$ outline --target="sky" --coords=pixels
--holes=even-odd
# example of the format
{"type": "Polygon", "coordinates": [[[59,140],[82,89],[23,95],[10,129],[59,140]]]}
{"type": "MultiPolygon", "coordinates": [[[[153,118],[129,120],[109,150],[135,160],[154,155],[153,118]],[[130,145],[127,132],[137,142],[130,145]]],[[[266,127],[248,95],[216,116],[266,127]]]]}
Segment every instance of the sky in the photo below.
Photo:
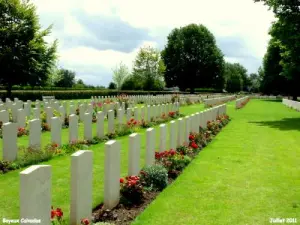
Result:
{"type": "Polygon", "coordinates": [[[78,79],[82,79],[86,84],[107,86],[112,80],[112,69],[121,62],[125,64],[131,69],[135,58],[139,49],[144,46],[152,46],[162,50],[166,44],[168,34],[172,29],[182,27],[191,23],[202,24],[208,28],[214,35],[218,46],[225,56],[225,60],[229,62],[239,62],[251,73],[256,72],[262,61],[269,39],[268,30],[275,19],[273,14],[267,7],[260,3],[256,3],[252,0],[186,0],[182,1],[166,0],[87,0],[31,0],[36,6],[42,27],[46,28],[53,23],[52,33],[46,40],[50,42],[58,40],[58,46],[59,66],[75,71],[78,79]]]}

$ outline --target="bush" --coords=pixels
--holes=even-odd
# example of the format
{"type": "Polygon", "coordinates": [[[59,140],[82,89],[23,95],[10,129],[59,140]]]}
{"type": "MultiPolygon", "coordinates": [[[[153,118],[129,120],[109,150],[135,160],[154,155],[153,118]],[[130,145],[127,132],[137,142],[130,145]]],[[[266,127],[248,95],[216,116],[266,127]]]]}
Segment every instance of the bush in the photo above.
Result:
{"type": "Polygon", "coordinates": [[[143,187],[140,181],[140,177],[136,176],[127,176],[125,179],[121,178],[120,181],[121,188],[120,191],[121,195],[121,199],[120,200],[123,204],[128,205],[140,204],[143,200],[143,187]]]}
{"type": "Polygon", "coordinates": [[[157,163],[163,165],[167,170],[170,178],[176,178],[185,167],[191,162],[191,158],[188,156],[179,154],[177,151],[170,149],[172,150],[161,152],[155,152],[155,156],[157,163]]]}
{"type": "Polygon", "coordinates": [[[141,183],[142,181],[143,185],[151,190],[160,191],[164,189],[168,184],[168,172],[165,167],[164,167],[161,165],[151,165],[153,166],[148,166],[144,167],[140,173],[141,183]]]}

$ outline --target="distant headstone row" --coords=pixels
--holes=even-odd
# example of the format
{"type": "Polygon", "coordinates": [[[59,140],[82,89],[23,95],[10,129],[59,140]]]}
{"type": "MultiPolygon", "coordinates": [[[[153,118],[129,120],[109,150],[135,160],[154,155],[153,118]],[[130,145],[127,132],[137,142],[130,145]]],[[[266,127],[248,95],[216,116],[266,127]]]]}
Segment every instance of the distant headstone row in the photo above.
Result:
{"type": "Polygon", "coordinates": [[[298,111],[300,111],[300,102],[287,99],[282,99],[282,103],[287,106],[298,111]]]}
{"type": "Polygon", "coordinates": [[[205,107],[209,107],[222,104],[227,102],[230,101],[234,100],[236,98],[233,94],[232,96],[228,96],[215,98],[205,99],[203,101],[205,105],[205,107]]]}
{"type": "Polygon", "coordinates": [[[249,99],[249,96],[245,96],[245,97],[240,98],[236,100],[236,109],[242,108],[247,101],[249,101],[250,97],[249,99]]]}
{"type": "MultiPolygon", "coordinates": [[[[50,225],[51,195],[51,181],[52,177],[51,166],[45,165],[35,165],[28,168],[20,173],[20,218],[39,218],[42,225],[50,225]]],[[[70,208],[70,220],[69,224],[74,225],[80,224],[80,219],[85,218],[91,219],[92,211],[92,193],[93,179],[97,179],[97,177],[93,178],[93,152],[81,150],[75,153],[71,156],[71,176],[70,187],[71,191],[70,208]]],[[[199,126],[206,128],[207,121],[211,121],[216,119],[218,115],[226,114],[226,105],[221,105],[173,121],[169,125],[169,132],[166,132],[166,124],[162,124],[159,129],[160,135],[159,150],[162,151],[166,150],[166,135],[169,135],[170,146],[177,147],[189,141],[189,132],[199,132],[199,126]]],[[[120,193],[120,185],[119,181],[121,172],[120,170],[121,156],[121,146],[119,142],[114,140],[110,140],[105,144],[104,205],[105,209],[110,209],[114,207],[119,203],[120,193]]],[[[134,133],[130,135],[129,144],[128,175],[137,175],[140,171],[141,143],[141,134],[134,133]]],[[[155,163],[155,134],[156,130],[153,127],[146,130],[146,165],[151,165],[155,163]]]]}

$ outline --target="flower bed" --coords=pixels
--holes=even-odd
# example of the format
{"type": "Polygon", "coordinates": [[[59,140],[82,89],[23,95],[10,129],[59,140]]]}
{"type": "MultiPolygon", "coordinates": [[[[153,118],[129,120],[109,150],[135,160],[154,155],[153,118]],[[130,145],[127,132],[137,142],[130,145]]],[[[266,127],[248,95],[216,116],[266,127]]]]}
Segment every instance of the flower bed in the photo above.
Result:
{"type": "Polygon", "coordinates": [[[246,98],[238,99],[236,105],[236,109],[240,109],[244,107],[250,100],[250,98],[248,97],[244,97],[246,98]]]}
{"type": "MultiPolygon", "coordinates": [[[[83,149],[88,149],[88,146],[98,144],[104,142],[108,140],[113,139],[124,136],[134,133],[143,128],[146,128],[168,122],[168,121],[185,116],[176,112],[171,112],[167,115],[163,114],[160,118],[152,119],[152,122],[146,122],[145,120],[137,121],[132,118],[128,123],[116,127],[115,132],[108,134],[102,138],[95,137],[91,140],[72,141],[71,143],[59,146],[55,143],[48,145],[40,151],[36,148],[20,148],[17,160],[13,161],[8,161],[0,160],[0,174],[4,174],[10,171],[22,168],[31,165],[50,160],[50,159],[54,157],[72,154],[78,150],[83,149]]],[[[18,135],[28,135],[28,131],[23,128],[18,131],[18,135]]],[[[43,128],[47,128],[47,124],[43,122],[43,128]]]]}

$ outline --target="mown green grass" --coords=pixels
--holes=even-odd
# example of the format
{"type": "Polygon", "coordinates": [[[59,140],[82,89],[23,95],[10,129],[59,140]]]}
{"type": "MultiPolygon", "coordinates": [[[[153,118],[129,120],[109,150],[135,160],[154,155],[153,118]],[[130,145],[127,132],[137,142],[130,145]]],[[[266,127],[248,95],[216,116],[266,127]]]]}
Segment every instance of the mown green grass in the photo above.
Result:
{"type": "MultiPolygon", "coordinates": [[[[61,156],[63,157],[54,158],[47,162],[45,162],[40,164],[51,165],[52,167],[52,205],[55,207],[59,207],[63,210],[67,221],[69,217],[70,199],[70,164],[71,156],[61,156]]],[[[0,194],[1,198],[0,205],[0,218],[9,218],[14,219],[19,218],[19,174],[23,169],[21,170],[13,171],[3,175],[0,175],[0,194]]],[[[93,156],[93,206],[96,206],[103,201],[103,192],[104,188],[103,184],[104,180],[104,151],[105,149],[104,142],[90,147],[89,150],[93,150],[94,155],[93,156]]],[[[129,139],[127,135],[117,139],[121,144],[121,172],[122,176],[126,176],[127,172],[129,139]]],[[[198,105],[185,106],[180,108],[180,113],[187,115],[200,111],[204,108],[202,104],[196,104],[198,105]]],[[[141,134],[141,166],[143,166],[145,161],[145,154],[146,134],[145,136],[146,129],[141,129],[139,133],[141,134]]],[[[156,129],[157,145],[157,148],[159,144],[159,129],[156,129]]],[[[63,132],[63,136],[69,135],[67,132],[63,132]]],[[[167,146],[169,146],[169,142],[168,140],[167,146]]],[[[67,137],[62,138],[66,139],[67,137]]]]}
{"type": "Polygon", "coordinates": [[[270,224],[270,218],[296,218],[300,224],[300,113],[288,108],[279,102],[262,100],[251,100],[243,109],[235,110],[233,104],[229,104],[228,111],[232,121],[221,132],[196,158],[184,171],[175,182],[162,192],[139,217],[135,220],[134,225],[146,224],[151,225],[157,224],[162,225],[167,224],[212,225],[251,225],[270,224]]]}

